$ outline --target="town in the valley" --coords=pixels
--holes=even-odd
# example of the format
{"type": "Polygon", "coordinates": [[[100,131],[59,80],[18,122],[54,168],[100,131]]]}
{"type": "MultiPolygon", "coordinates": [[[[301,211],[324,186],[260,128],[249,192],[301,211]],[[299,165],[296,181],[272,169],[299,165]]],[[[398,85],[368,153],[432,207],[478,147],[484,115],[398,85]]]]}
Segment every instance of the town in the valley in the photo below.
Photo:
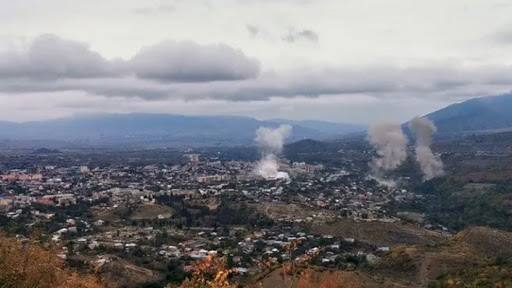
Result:
{"type": "Polygon", "coordinates": [[[257,275],[273,264],[306,261],[318,266],[351,269],[376,261],[390,249],[395,243],[388,239],[373,239],[364,232],[359,235],[352,228],[361,224],[362,229],[372,230],[370,226],[401,225],[412,231],[428,231],[426,236],[449,235],[448,229],[444,226],[426,221],[421,213],[404,211],[396,208],[422,197],[411,189],[410,177],[398,177],[393,187],[382,185],[364,173],[371,150],[340,151],[346,155],[337,166],[278,159],[278,169],[288,174],[286,178],[263,177],[255,173],[256,161],[235,159],[227,153],[187,149],[168,152],[154,151],[152,158],[113,152],[115,156],[47,151],[23,154],[6,154],[1,161],[0,203],[2,227],[19,238],[40,237],[55,244],[58,249],[58,255],[72,266],[103,267],[113,278],[127,269],[131,277],[121,278],[120,285],[129,286],[162,281],[182,281],[190,271],[193,263],[210,255],[226,257],[229,267],[235,269],[238,278],[257,275]]]}

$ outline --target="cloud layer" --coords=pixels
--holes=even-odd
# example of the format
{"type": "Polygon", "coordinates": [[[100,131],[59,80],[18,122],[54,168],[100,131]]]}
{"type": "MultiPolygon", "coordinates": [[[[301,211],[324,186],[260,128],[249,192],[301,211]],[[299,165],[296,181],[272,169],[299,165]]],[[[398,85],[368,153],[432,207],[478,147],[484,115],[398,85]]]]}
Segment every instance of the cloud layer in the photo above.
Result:
{"type": "Polygon", "coordinates": [[[89,48],[88,44],[47,34],[37,37],[25,47],[0,52],[0,93],[8,94],[74,91],[109,97],[136,97],[144,100],[173,99],[188,101],[201,100],[245,101],[267,101],[273,98],[317,98],[321,96],[362,95],[384,99],[406,99],[410,98],[458,101],[470,97],[506,92],[512,84],[512,67],[507,65],[496,66],[467,66],[450,63],[440,63],[415,66],[383,65],[370,65],[355,67],[308,67],[261,71],[259,61],[246,55],[241,51],[224,44],[203,45],[193,42],[164,41],[152,46],[144,47],[129,60],[109,60],[89,48]]]}

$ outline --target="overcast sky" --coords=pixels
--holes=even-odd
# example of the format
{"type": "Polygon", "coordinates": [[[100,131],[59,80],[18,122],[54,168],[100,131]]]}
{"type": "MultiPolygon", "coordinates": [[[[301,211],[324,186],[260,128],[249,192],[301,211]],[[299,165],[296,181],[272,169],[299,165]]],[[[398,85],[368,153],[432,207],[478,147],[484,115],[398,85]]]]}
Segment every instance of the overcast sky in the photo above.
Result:
{"type": "Polygon", "coordinates": [[[14,1],[0,0],[0,120],[20,121],[58,118],[79,114],[145,112],[189,114],[223,114],[251,116],[262,119],[276,118],[309,119],[364,123],[382,119],[402,121],[469,98],[504,93],[512,90],[512,2],[504,0],[436,0],[422,1],[400,0],[153,0],[18,0],[14,1]]]}

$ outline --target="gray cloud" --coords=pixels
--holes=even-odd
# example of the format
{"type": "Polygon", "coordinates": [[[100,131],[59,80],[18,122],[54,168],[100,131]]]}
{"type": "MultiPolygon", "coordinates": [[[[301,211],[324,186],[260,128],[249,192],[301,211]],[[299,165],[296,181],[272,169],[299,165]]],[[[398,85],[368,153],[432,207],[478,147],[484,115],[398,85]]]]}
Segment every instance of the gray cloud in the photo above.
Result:
{"type": "Polygon", "coordinates": [[[301,30],[297,31],[295,29],[291,28],[290,28],[287,35],[283,36],[282,39],[287,42],[289,43],[293,43],[299,41],[303,41],[303,40],[311,42],[318,42],[319,38],[318,34],[312,30],[308,29],[301,30]]]}
{"type": "Polygon", "coordinates": [[[319,37],[317,33],[313,30],[309,29],[298,30],[293,27],[289,28],[283,36],[281,31],[270,31],[262,27],[250,24],[246,24],[246,28],[251,38],[263,38],[273,41],[277,39],[290,43],[301,42],[309,42],[316,43],[319,41],[319,37]]]}
{"type": "Polygon", "coordinates": [[[176,11],[176,7],[174,5],[170,4],[162,4],[157,6],[158,10],[162,12],[166,12],[169,13],[174,12],[176,11]]]}
{"type": "Polygon", "coordinates": [[[490,34],[490,38],[496,42],[503,44],[512,44],[512,29],[509,27],[497,31],[491,35],[490,34]]]}
{"type": "Polygon", "coordinates": [[[112,62],[106,60],[99,54],[89,49],[88,45],[80,42],[62,39],[54,35],[45,34],[36,38],[25,51],[11,51],[0,54],[0,77],[5,78],[10,78],[23,77],[41,79],[52,79],[64,77],[73,78],[100,77],[110,76],[119,74],[122,63],[116,61],[112,62]]]}
{"type": "Polygon", "coordinates": [[[193,82],[248,79],[256,77],[259,73],[259,61],[248,57],[243,52],[224,44],[202,45],[192,42],[182,42],[168,41],[141,49],[133,58],[127,61],[117,60],[110,61],[104,58],[98,53],[92,50],[84,43],[60,38],[54,35],[47,34],[35,38],[26,49],[15,51],[8,51],[0,54],[0,80],[8,78],[28,78],[38,80],[50,80],[70,78],[89,78],[124,77],[135,75],[143,79],[150,79],[162,81],[185,82],[193,82]]]}
{"type": "Polygon", "coordinates": [[[247,23],[246,28],[248,32],[251,37],[257,37],[260,32],[260,31],[259,27],[258,27],[254,25],[248,24],[247,23]]]}
{"type": "Polygon", "coordinates": [[[149,15],[155,13],[155,10],[151,7],[141,7],[133,9],[133,13],[135,14],[144,15],[149,15]]]}
{"type": "Polygon", "coordinates": [[[38,81],[27,79],[8,79],[0,80],[0,92],[18,93],[44,91],[82,91],[93,94],[109,96],[134,97],[151,100],[169,98],[192,100],[208,99],[234,101],[264,101],[274,97],[286,98],[305,97],[318,97],[324,95],[362,94],[380,98],[395,99],[415,97],[446,100],[448,98],[460,100],[465,98],[509,91],[512,80],[510,68],[501,68],[473,70],[462,70],[442,68],[418,68],[400,69],[392,67],[368,67],[359,69],[328,69],[316,71],[305,70],[276,73],[265,73],[254,79],[191,83],[158,81],[133,77],[117,77],[93,79],[59,79],[55,81],[38,81]]]}
{"type": "Polygon", "coordinates": [[[224,44],[220,44],[203,46],[193,42],[183,42],[167,41],[159,44],[141,49],[139,53],[132,58],[130,65],[132,69],[138,77],[145,79],[152,79],[168,81],[189,82],[215,81],[224,80],[239,80],[257,77],[259,73],[259,63],[255,59],[249,58],[240,50],[236,50],[224,44]]]}

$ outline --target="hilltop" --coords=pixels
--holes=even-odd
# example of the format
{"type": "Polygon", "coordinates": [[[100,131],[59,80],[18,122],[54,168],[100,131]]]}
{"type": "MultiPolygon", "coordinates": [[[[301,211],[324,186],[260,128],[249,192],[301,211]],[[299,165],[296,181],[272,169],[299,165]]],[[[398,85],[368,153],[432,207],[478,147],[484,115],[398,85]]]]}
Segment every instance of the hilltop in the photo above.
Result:
{"type": "MultiPolygon", "coordinates": [[[[398,246],[365,269],[353,271],[342,271],[312,266],[304,269],[311,274],[307,277],[314,283],[344,283],[345,287],[510,287],[512,283],[512,233],[483,227],[473,227],[460,232],[449,239],[436,243],[409,245],[398,246]]],[[[283,272],[279,269],[271,273],[261,280],[262,287],[284,287],[285,279],[281,276],[283,272]]],[[[297,279],[294,285],[299,285],[304,282],[303,279],[297,279]]],[[[331,287],[340,287],[335,285],[331,287]]]]}
{"type": "Polygon", "coordinates": [[[429,285],[439,285],[432,287],[474,287],[468,285],[472,283],[481,283],[479,287],[509,287],[512,283],[512,266],[510,261],[512,256],[512,233],[484,227],[472,227],[460,232],[445,242],[433,245],[424,245],[402,246],[394,250],[377,264],[375,270],[380,275],[385,274],[402,280],[405,274],[411,276],[409,280],[415,282],[418,287],[425,287],[429,285]],[[501,286],[490,286],[497,285],[501,284],[501,286]]]}
{"type": "Polygon", "coordinates": [[[32,154],[58,154],[62,153],[62,152],[56,149],[40,148],[32,152],[32,154]]]}
{"type": "Polygon", "coordinates": [[[512,114],[509,112],[512,111],[512,93],[501,95],[475,98],[459,103],[450,105],[444,108],[425,115],[436,124],[439,133],[471,133],[487,131],[491,131],[508,130],[512,129],[512,114]]]}

